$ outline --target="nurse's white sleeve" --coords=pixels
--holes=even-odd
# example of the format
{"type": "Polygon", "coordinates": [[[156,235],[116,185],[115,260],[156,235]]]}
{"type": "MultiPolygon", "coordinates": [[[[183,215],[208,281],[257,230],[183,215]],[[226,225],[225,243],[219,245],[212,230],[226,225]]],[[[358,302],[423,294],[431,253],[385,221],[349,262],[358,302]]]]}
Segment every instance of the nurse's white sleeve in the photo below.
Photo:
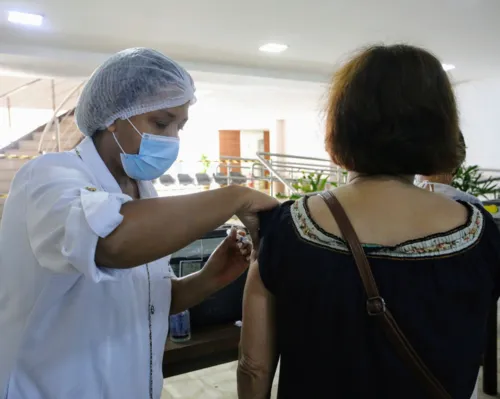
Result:
{"type": "Polygon", "coordinates": [[[80,273],[96,282],[106,279],[114,279],[126,271],[98,267],[95,263],[95,254],[98,238],[109,236],[124,219],[120,212],[122,204],[131,200],[129,196],[101,191],[95,185],[79,159],[69,154],[63,154],[67,157],[54,157],[57,162],[41,159],[38,165],[33,165],[26,189],[26,211],[28,234],[33,253],[40,265],[55,272],[66,273],[80,273]],[[61,160],[67,161],[61,164],[61,160]]]}

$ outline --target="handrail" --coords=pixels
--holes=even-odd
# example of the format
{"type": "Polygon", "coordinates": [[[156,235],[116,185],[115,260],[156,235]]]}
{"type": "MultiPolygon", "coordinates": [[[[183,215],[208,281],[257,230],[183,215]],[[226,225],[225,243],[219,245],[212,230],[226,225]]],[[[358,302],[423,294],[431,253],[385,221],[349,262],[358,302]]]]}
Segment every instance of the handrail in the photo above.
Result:
{"type": "MultiPolygon", "coordinates": [[[[77,85],[74,89],[69,92],[58,107],[55,110],[52,117],[51,118],[47,123],[44,128],[41,135],[38,147],[38,151],[40,154],[41,150],[43,141],[45,135],[51,128],[54,123],[54,121],[58,118],[58,114],[60,111],[65,105],[73,96],[85,83],[85,81],[82,81],[81,83],[77,85]]],[[[59,148],[58,151],[60,150],[59,148]]]]}
{"type": "Polygon", "coordinates": [[[42,81],[43,80],[39,78],[32,81],[26,83],[18,87],[8,91],[5,93],[0,95],[0,99],[8,97],[18,92],[23,90],[29,86],[30,86],[40,81],[42,81]]]}
{"type": "Polygon", "coordinates": [[[260,162],[270,171],[271,175],[272,175],[286,187],[293,193],[296,194],[297,190],[290,185],[287,181],[280,176],[280,175],[274,168],[269,161],[265,159],[265,156],[270,155],[283,155],[281,154],[262,153],[260,152],[256,154],[256,155],[260,162]]]}
{"type": "Polygon", "coordinates": [[[267,156],[284,157],[298,159],[316,161],[327,162],[331,163],[331,160],[327,159],[310,157],[282,154],[278,153],[262,152],[258,152],[257,155],[260,158],[259,156],[267,156]]]}

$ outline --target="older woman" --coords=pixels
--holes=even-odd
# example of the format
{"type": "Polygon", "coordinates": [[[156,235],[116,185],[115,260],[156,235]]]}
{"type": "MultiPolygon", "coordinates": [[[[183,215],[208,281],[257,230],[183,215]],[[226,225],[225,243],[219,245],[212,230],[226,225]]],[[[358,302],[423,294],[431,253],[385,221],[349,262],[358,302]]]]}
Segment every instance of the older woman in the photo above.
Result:
{"type": "Polygon", "coordinates": [[[131,49],[116,54],[95,71],[84,89],[76,110],[76,123],[87,137],[71,152],[47,154],[29,163],[17,173],[5,205],[0,233],[0,397],[8,399],[115,399],[159,398],[162,386],[162,360],[170,313],[177,313],[196,304],[240,275],[247,266],[248,248],[240,248],[235,232],[216,250],[202,271],[182,279],[176,279],[169,265],[169,255],[223,223],[235,213],[255,232],[255,212],[276,206],[274,200],[255,191],[238,187],[232,187],[186,196],[158,198],[151,181],[165,173],[176,160],[180,142],[178,136],[188,119],[189,106],[194,102],[195,89],[191,77],[181,66],[158,52],[147,49],[131,49]]]}
{"type": "Polygon", "coordinates": [[[439,61],[425,50],[405,45],[370,47],[354,57],[336,72],[330,95],[327,116],[326,147],[333,161],[349,171],[349,183],[331,192],[287,203],[263,216],[259,261],[251,265],[245,290],[240,358],[238,372],[239,399],[267,399],[277,364],[280,358],[279,399],[365,398],[404,399],[439,398],[469,399],[474,388],[484,344],[486,319],[491,305],[499,296],[500,234],[492,219],[482,208],[421,189],[413,184],[415,175],[437,175],[458,168],[461,156],[458,151],[459,129],[456,103],[450,82],[439,61]],[[394,339],[405,335],[406,341],[394,339]]]}

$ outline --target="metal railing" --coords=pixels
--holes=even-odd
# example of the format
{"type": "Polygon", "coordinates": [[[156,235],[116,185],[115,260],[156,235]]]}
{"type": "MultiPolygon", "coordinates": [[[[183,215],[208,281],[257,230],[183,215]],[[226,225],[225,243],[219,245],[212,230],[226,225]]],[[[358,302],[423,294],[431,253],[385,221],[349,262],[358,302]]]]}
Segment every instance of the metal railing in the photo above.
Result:
{"type": "MultiPolygon", "coordinates": [[[[300,194],[299,190],[296,188],[295,183],[307,176],[314,176],[322,178],[326,178],[328,182],[335,182],[336,185],[344,184],[346,179],[346,172],[341,168],[335,165],[328,159],[275,153],[259,152],[256,155],[263,167],[265,167],[271,182],[277,181],[283,184],[289,192],[289,194],[300,194]]],[[[271,184],[270,191],[273,196],[273,184],[271,184]]]]}
{"type": "MultiPolygon", "coordinates": [[[[26,117],[18,111],[28,108],[40,110],[54,110],[56,106],[55,79],[49,80],[38,78],[20,85],[0,95],[0,100],[4,101],[5,106],[2,106],[6,112],[7,126],[2,126],[10,130],[17,128],[15,123],[23,122],[23,127],[26,122],[26,117]]],[[[39,120],[36,116],[34,119],[39,120]]]]}
{"type": "Polygon", "coordinates": [[[39,148],[41,152],[43,140],[48,141],[45,132],[54,131],[49,138],[55,145],[47,145],[47,151],[58,151],[63,149],[65,136],[63,131],[60,131],[58,125],[63,121],[59,118],[64,116],[75,107],[79,92],[83,83],[79,80],[61,79],[44,79],[38,78],[24,83],[12,89],[0,94],[0,128],[3,133],[0,138],[0,148],[5,147],[29,134],[41,126],[46,125],[39,144],[39,148]]]}
{"type": "Polygon", "coordinates": [[[246,158],[225,156],[221,156],[219,160],[215,162],[216,166],[214,176],[217,183],[226,185],[235,184],[240,184],[245,183],[249,180],[263,180],[259,177],[255,177],[253,171],[255,166],[262,166],[260,162],[257,158],[246,158]]]}
{"type": "MultiPolygon", "coordinates": [[[[332,163],[328,159],[262,152],[257,152],[255,158],[249,158],[222,156],[217,161],[211,161],[213,175],[208,176],[218,185],[243,184],[257,188],[257,182],[265,182],[265,186],[259,188],[269,190],[269,194],[273,195],[275,190],[274,183],[282,183],[288,195],[302,193],[295,185],[305,177],[312,176],[320,177],[328,180],[329,184],[340,185],[346,183],[346,172],[332,163]]],[[[171,183],[167,186],[177,190],[177,184],[171,183]]],[[[184,164],[180,160],[177,164],[184,164]]]]}
{"type": "Polygon", "coordinates": [[[7,114],[7,119],[8,123],[7,126],[10,130],[12,127],[12,113],[11,115],[12,109],[12,98],[16,93],[20,92],[29,87],[41,81],[43,79],[35,79],[31,81],[23,84],[0,95],[0,100],[5,99],[6,108],[7,114]]]}
{"type": "MultiPolygon", "coordinates": [[[[68,131],[75,130],[68,126],[62,133],[60,127],[68,118],[68,117],[73,115],[73,109],[69,112],[68,112],[60,119],[61,112],[68,103],[71,100],[79,97],[82,88],[86,81],[82,81],[67,94],[58,107],[54,109],[52,117],[45,126],[40,138],[38,147],[38,151],[40,154],[43,150],[60,152],[65,147],[61,145],[62,138],[66,139],[68,131]],[[43,148],[44,144],[44,140],[47,134],[51,130],[54,125],[55,127],[55,148],[52,147],[48,148],[43,148]]],[[[53,137],[50,142],[54,142],[53,137]]]]}

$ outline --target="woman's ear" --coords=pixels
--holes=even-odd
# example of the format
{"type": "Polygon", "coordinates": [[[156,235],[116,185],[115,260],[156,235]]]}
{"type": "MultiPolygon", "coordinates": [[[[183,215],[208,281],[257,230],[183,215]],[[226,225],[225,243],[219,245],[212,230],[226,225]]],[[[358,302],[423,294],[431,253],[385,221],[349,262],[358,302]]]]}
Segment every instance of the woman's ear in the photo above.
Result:
{"type": "Polygon", "coordinates": [[[113,123],[106,129],[110,132],[114,133],[116,130],[116,122],[113,123]]]}

